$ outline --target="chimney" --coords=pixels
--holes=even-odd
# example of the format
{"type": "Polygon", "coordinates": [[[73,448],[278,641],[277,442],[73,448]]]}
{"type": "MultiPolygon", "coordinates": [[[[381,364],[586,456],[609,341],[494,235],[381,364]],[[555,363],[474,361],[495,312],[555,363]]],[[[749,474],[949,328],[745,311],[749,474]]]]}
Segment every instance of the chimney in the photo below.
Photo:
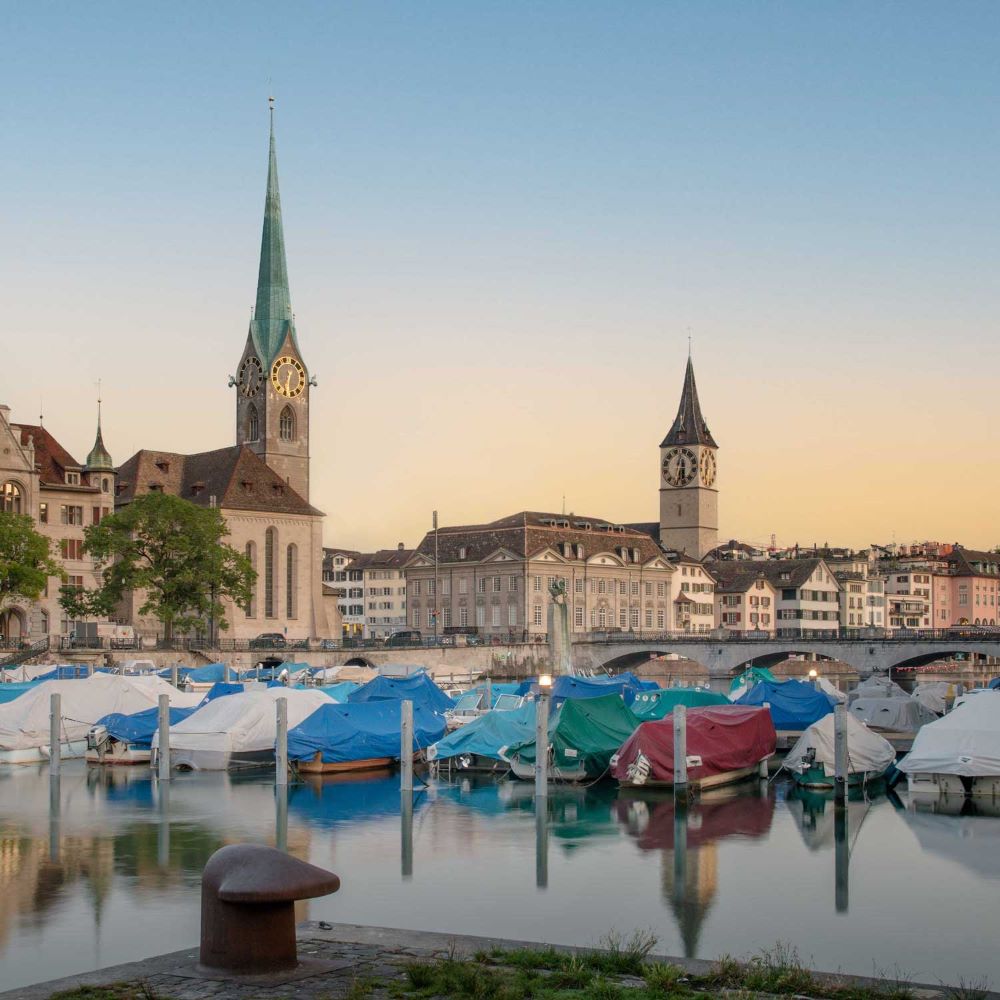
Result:
{"type": "Polygon", "coordinates": [[[397,550],[402,552],[405,548],[404,544],[401,540],[397,545],[397,550]]]}

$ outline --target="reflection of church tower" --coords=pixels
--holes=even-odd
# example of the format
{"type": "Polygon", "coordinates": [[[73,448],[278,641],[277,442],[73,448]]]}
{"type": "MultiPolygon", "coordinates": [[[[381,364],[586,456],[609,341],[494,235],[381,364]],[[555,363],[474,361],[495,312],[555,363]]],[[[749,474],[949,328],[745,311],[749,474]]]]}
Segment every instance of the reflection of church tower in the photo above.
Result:
{"type": "Polygon", "coordinates": [[[701,559],[718,544],[718,491],[716,487],[716,454],[718,449],[700,409],[692,361],[689,356],[687,364],[679,408],[673,424],[660,446],[660,541],[666,549],[685,552],[690,556],[701,559]]]}
{"type": "Polygon", "coordinates": [[[305,500],[309,499],[309,409],[310,377],[297,343],[294,316],[291,310],[276,159],[273,106],[272,102],[267,185],[255,309],[235,380],[237,388],[237,444],[245,445],[257,454],[305,500]]]}
{"type": "Polygon", "coordinates": [[[717,894],[718,864],[716,843],[710,843],[703,846],[687,849],[680,858],[676,851],[666,850],[662,851],[661,870],[661,885],[663,898],[674,913],[684,946],[684,955],[688,958],[698,957],[699,937],[705,920],[717,894]]]}

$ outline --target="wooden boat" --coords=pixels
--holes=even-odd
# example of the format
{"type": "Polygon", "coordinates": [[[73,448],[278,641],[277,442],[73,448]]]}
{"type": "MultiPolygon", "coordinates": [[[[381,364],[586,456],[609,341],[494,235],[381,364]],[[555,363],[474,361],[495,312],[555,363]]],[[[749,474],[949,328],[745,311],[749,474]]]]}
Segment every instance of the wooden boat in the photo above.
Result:
{"type": "Polygon", "coordinates": [[[111,736],[104,725],[95,725],[88,731],[86,744],[85,759],[89,765],[150,765],[152,750],[147,746],[142,746],[111,736]]]}
{"type": "Polygon", "coordinates": [[[395,764],[395,758],[385,757],[330,763],[322,762],[322,752],[318,752],[310,759],[299,760],[296,765],[299,772],[309,774],[331,774],[373,770],[389,768],[395,764]]]}

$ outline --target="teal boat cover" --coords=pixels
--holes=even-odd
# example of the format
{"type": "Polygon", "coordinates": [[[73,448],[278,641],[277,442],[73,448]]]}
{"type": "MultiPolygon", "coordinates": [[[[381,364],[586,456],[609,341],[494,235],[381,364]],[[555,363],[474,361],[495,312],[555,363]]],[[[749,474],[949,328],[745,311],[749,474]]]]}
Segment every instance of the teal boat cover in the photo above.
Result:
{"type": "Polygon", "coordinates": [[[730,704],[729,698],[723,694],[705,688],[691,687],[675,687],[653,691],[644,691],[637,694],[631,706],[632,711],[643,721],[663,718],[671,713],[678,704],[691,708],[730,704]]]}
{"type": "MultiPolygon", "coordinates": [[[[334,702],[320,708],[288,732],[288,756],[290,760],[312,760],[318,752],[323,763],[342,763],[388,757],[398,761],[401,749],[401,700],[380,700],[342,705],[334,702]]],[[[414,704],[414,748],[422,749],[440,739],[445,729],[445,719],[426,706],[414,704]]]]}
{"type": "Polygon", "coordinates": [[[534,702],[530,702],[510,711],[491,711],[478,717],[473,721],[448,734],[438,742],[430,746],[427,751],[428,760],[442,760],[465,754],[471,754],[503,761],[506,749],[533,739],[535,730],[536,706],[534,702]]]}
{"type": "Polygon", "coordinates": [[[348,699],[349,703],[360,703],[377,700],[408,700],[413,702],[415,712],[419,705],[441,713],[454,707],[455,702],[448,696],[430,679],[426,673],[421,672],[404,677],[390,677],[379,675],[350,695],[348,699]]]}

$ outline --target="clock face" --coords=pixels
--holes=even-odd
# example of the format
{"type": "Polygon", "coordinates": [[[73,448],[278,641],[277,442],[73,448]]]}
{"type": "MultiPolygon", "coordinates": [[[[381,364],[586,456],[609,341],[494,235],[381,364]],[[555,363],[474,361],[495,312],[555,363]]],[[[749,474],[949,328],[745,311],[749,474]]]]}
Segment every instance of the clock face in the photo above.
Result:
{"type": "Polygon", "coordinates": [[[259,390],[263,381],[263,370],[260,362],[254,355],[245,359],[239,370],[238,381],[239,390],[244,396],[249,398],[255,396],[259,390]]]}
{"type": "Polygon", "coordinates": [[[706,486],[713,486],[716,475],[716,460],[713,452],[709,451],[705,451],[701,453],[700,467],[701,481],[706,486]]]}
{"type": "Polygon", "coordinates": [[[291,398],[300,395],[304,390],[306,383],[306,377],[303,365],[295,358],[288,356],[283,356],[274,361],[271,371],[271,382],[276,392],[280,395],[291,398]]]}
{"type": "Polygon", "coordinates": [[[687,448],[673,448],[665,456],[662,467],[663,476],[668,485],[675,487],[683,487],[692,482],[698,472],[698,462],[695,453],[687,448]]]}

